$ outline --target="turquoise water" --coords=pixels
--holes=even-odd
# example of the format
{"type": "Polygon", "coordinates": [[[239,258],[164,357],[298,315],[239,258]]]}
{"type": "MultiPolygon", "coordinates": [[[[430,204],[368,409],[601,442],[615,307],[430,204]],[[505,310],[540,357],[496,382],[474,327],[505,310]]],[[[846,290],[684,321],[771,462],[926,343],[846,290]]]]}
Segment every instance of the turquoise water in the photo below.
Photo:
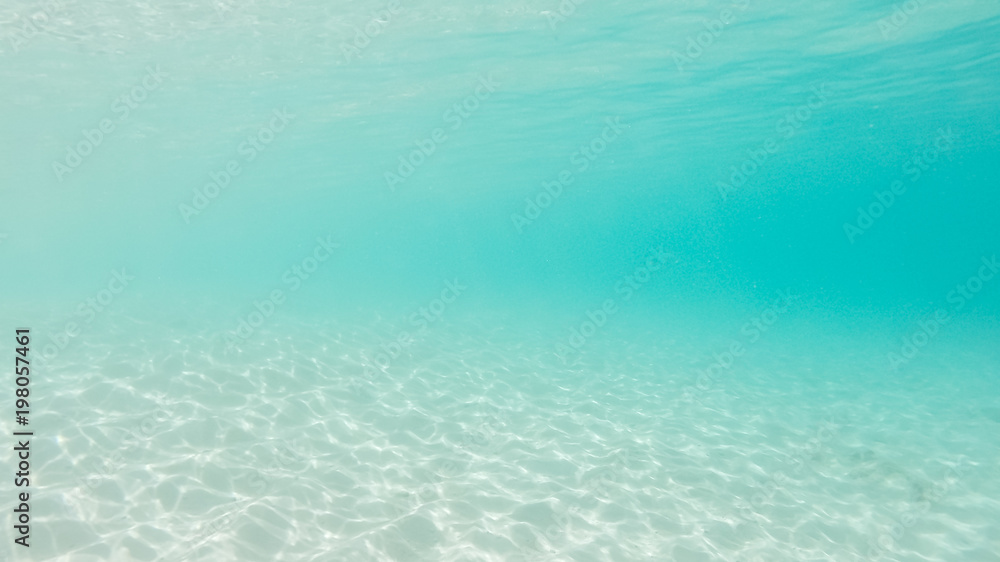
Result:
{"type": "Polygon", "coordinates": [[[1,378],[4,471],[16,467],[13,431],[32,430],[30,548],[14,544],[17,487],[3,479],[4,560],[612,561],[1000,561],[999,229],[1000,5],[990,2],[602,2],[540,1],[455,5],[402,0],[326,3],[61,1],[0,3],[0,316],[13,363],[15,328],[31,328],[31,423],[15,424],[14,376],[1,378]]]}

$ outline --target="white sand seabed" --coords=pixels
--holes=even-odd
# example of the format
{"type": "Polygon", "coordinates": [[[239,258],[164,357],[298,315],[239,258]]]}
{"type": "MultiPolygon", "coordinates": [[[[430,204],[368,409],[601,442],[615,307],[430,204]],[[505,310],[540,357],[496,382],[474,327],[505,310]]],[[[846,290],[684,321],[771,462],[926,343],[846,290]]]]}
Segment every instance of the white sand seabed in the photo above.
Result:
{"type": "Polygon", "coordinates": [[[806,350],[762,342],[704,389],[689,391],[718,346],[700,345],[697,338],[625,338],[612,331],[588,343],[577,361],[567,366],[552,354],[556,337],[465,322],[438,325],[401,351],[388,368],[365,377],[362,360],[394,333],[391,325],[365,329],[336,323],[266,326],[237,350],[227,350],[219,334],[159,326],[116,315],[48,363],[35,382],[32,560],[256,560],[541,561],[1000,560],[1000,494],[996,365],[943,341],[932,354],[895,375],[873,376],[885,353],[850,340],[806,350]]]}

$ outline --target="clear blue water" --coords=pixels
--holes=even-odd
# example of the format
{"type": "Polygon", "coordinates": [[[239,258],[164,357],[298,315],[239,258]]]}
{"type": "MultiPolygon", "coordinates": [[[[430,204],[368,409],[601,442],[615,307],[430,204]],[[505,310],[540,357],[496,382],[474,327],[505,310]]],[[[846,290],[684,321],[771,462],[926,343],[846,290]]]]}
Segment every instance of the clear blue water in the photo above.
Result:
{"type": "MultiPolygon", "coordinates": [[[[13,544],[13,511],[6,510],[5,560],[332,560],[507,561],[1000,560],[1000,388],[997,152],[1000,147],[1000,5],[989,2],[686,3],[533,1],[490,4],[184,2],[66,1],[0,3],[0,307],[3,331],[31,327],[33,464],[31,548],[13,544]]],[[[17,431],[11,398],[0,417],[5,434],[17,431]]],[[[0,487],[7,506],[17,491],[8,477],[0,487]]],[[[14,377],[2,377],[0,394],[13,397],[14,377]]]]}

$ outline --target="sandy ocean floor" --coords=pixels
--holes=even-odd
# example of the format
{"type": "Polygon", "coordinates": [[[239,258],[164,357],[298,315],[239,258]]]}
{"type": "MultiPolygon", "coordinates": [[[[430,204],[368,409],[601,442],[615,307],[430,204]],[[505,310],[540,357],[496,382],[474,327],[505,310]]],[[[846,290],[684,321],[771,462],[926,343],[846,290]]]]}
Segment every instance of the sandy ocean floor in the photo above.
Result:
{"type": "Polygon", "coordinates": [[[388,324],[366,329],[332,323],[270,324],[236,346],[227,346],[221,334],[109,316],[98,329],[48,361],[36,420],[38,466],[37,533],[31,552],[38,560],[88,560],[543,561],[822,561],[891,560],[909,561],[1000,560],[1000,410],[996,398],[997,363],[944,341],[889,380],[879,344],[828,340],[814,349],[787,344],[796,337],[791,329],[760,342],[716,377],[697,380],[714,350],[692,333],[639,337],[624,346],[612,328],[565,363],[552,352],[561,334],[490,328],[486,323],[444,322],[416,336],[387,362],[379,350],[399,330],[388,324]]]}

